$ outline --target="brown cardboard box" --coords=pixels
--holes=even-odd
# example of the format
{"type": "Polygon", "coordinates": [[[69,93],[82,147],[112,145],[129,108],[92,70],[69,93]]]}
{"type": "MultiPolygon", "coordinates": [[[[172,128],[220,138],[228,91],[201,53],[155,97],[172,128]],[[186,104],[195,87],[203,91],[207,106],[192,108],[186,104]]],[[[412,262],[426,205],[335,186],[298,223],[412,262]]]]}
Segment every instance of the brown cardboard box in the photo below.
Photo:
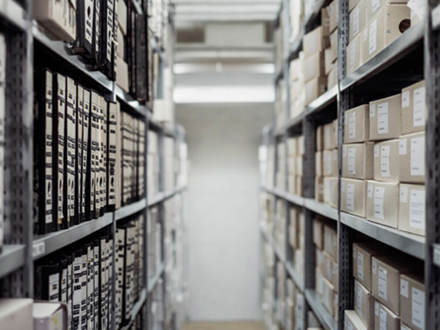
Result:
{"type": "Polygon", "coordinates": [[[400,277],[401,273],[405,273],[407,271],[407,267],[405,266],[395,258],[381,256],[381,257],[374,256],[372,259],[372,294],[376,299],[387,307],[394,313],[400,316],[400,277]]]}
{"type": "Polygon", "coordinates": [[[324,203],[325,203],[335,208],[339,207],[338,206],[338,178],[336,177],[324,177],[323,181],[323,185],[324,203]]]}
{"type": "Polygon", "coordinates": [[[296,184],[295,191],[296,189],[296,194],[300,196],[303,196],[303,176],[301,175],[297,175],[296,178],[296,184]]]}
{"type": "Polygon", "coordinates": [[[370,117],[370,140],[382,140],[396,138],[400,136],[401,129],[400,131],[401,98],[401,94],[397,94],[389,97],[370,102],[369,106],[370,112],[369,119],[370,117]]]}
{"type": "Polygon", "coordinates": [[[329,150],[336,149],[338,146],[337,138],[338,138],[337,132],[338,132],[337,124],[337,120],[335,120],[330,123],[323,126],[324,134],[324,148],[325,150],[329,150]]]}
{"type": "Polygon", "coordinates": [[[398,223],[399,197],[399,186],[398,182],[380,182],[371,180],[367,182],[367,198],[366,207],[367,209],[366,216],[368,220],[388,226],[395,228],[397,228],[398,223]]]}
{"type": "Polygon", "coordinates": [[[402,102],[401,100],[402,107],[401,122],[402,134],[406,134],[424,130],[427,116],[427,109],[425,95],[425,81],[421,81],[402,90],[402,102]]]}
{"type": "Polygon", "coordinates": [[[375,300],[374,306],[375,314],[374,329],[398,330],[399,330],[400,322],[399,317],[389,309],[379,302],[375,300]]]}
{"type": "Polygon", "coordinates": [[[324,52],[325,74],[328,75],[329,73],[333,68],[334,60],[333,62],[332,56],[333,58],[331,47],[330,48],[326,48],[324,52]]]}
{"type": "Polygon", "coordinates": [[[370,18],[375,14],[382,8],[387,5],[394,4],[405,4],[409,1],[405,0],[371,0],[369,1],[365,1],[366,3],[366,12],[367,18],[370,18]]]}
{"type": "Polygon", "coordinates": [[[372,258],[374,256],[380,255],[380,251],[375,249],[371,246],[364,243],[353,243],[353,275],[370,293],[372,290],[372,274],[371,270],[372,258]]]}
{"type": "Polygon", "coordinates": [[[338,82],[337,67],[337,63],[336,61],[333,65],[333,68],[329,73],[327,77],[327,90],[329,90],[335,86],[336,86],[338,82]]]}
{"type": "Polygon", "coordinates": [[[335,287],[327,280],[323,277],[322,280],[323,284],[323,288],[322,301],[324,305],[332,315],[334,312],[335,287]]]}
{"type": "Polygon", "coordinates": [[[364,62],[362,61],[361,50],[361,38],[362,32],[361,35],[358,35],[351,40],[347,47],[346,53],[347,51],[347,57],[346,68],[347,74],[349,74],[357,70],[364,62]]]}
{"type": "Polygon", "coordinates": [[[349,40],[352,41],[354,37],[355,37],[361,32],[365,25],[366,16],[365,13],[365,2],[361,0],[356,6],[350,13],[349,16],[349,40]]]}
{"type": "Polygon", "coordinates": [[[338,2],[337,0],[333,0],[328,6],[327,8],[329,19],[329,31],[331,32],[335,30],[337,28],[338,24],[338,15],[339,17],[338,8],[338,2]]]}
{"type": "Polygon", "coordinates": [[[333,257],[332,257],[326,252],[324,252],[322,261],[320,265],[320,268],[321,272],[326,279],[334,286],[335,291],[337,291],[338,287],[338,266],[336,262],[333,257]]]}
{"type": "Polygon", "coordinates": [[[323,175],[326,176],[337,176],[338,174],[338,153],[337,149],[332,149],[334,150],[324,150],[323,153],[323,175]]]}
{"type": "Polygon", "coordinates": [[[393,41],[404,33],[403,27],[409,26],[410,22],[410,9],[405,5],[392,4],[383,6],[373,17],[367,14],[367,17],[372,17],[363,31],[368,30],[367,35],[368,41],[365,43],[361,42],[361,46],[362,58],[366,61],[373,57],[389,45],[393,41]]]}
{"type": "Polygon", "coordinates": [[[314,218],[313,221],[313,242],[319,250],[322,250],[324,245],[324,225],[322,220],[318,218],[314,218]]]}
{"type": "Polygon", "coordinates": [[[373,329],[374,325],[374,299],[368,290],[361,284],[355,280],[354,291],[354,300],[355,310],[364,325],[368,329],[373,329]]]}
{"type": "Polygon", "coordinates": [[[344,143],[351,143],[364,142],[369,140],[369,105],[365,104],[349,110],[345,111],[344,132],[344,143]]]}
{"type": "MultiPolygon", "coordinates": [[[[324,286],[323,279],[324,279],[319,269],[317,268],[316,267],[315,284],[315,289],[320,296],[322,296],[324,292],[324,286]]],[[[321,254],[321,258],[322,256],[322,252],[320,252],[321,254]]]]}
{"type": "Polygon", "coordinates": [[[129,92],[128,65],[126,62],[117,56],[116,57],[116,81],[118,86],[128,93],[129,92]]]}
{"type": "Polygon", "coordinates": [[[321,51],[311,55],[307,58],[305,60],[303,63],[303,67],[304,81],[307,82],[313,79],[323,77],[326,75],[325,68],[325,62],[324,53],[325,52],[321,51]]]}
{"type": "Polygon", "coordinates": [[[315,200],[319,202],[324,202],[324,178],[321,176],[315,176],[315,200]]]}
{"type": "Polygon", "coordinates": [[[400,163],[399,173],[401,182],[416,183],[425,183],[425,132],[419,132],[400,137],[399,150],[399,165],[400,163]]]}
{"type": "Polygon", "coordinates": [[[318,77],[320,78],[316,78],[312,79],[305,84],[305,105],[309,104],[325,92],[327,87],[327,82],[326,77],[318,77]]]}
{"type": "Polygon", "coordinates": [[[329,39],[325,35],[325,30],[320,26],[315,29],[304,36],[303,43],[303,49],[305,57],[308,57],[318,52],[323,51],[329,46],[329,39]]]}
{"type": "Polygon", "coordinates": [[[423,280],[417,276],[401,275],[400,278],[400,309],[401,321],[408,325],[415,330],[420,330],[425,329],[425,290],[423,280]]]}
{"type": "Polygon", "coordinates": [[[348,178],[367,179],[371,179],[373,176],[373,155],[374,143],[370,142],[365,142],[365,143],[343,144],[343,157],[342,176],[348,178]]]}
{"type": "Polygon", "coordinates": [[[337,260],[337,252],[338,246],[337,233],[336,229],[328,225],[324,225],[324,251],[335,260],[337,260]]]}
{"type": "Polygon", "coordinates": [[[323,174],[323,152],[318,151],[318,152],[315,153],[315,175],[318,176],[322,176],[323,174]]]}
{"type": "Polygon", "coordinates": [[[399,139],[390,140],[374,144],[374,179],[381,181],[399,181],[399,139]]]}
{"type": "Polygon", "coordinates": [[[366,182],[363,180],[342,178],[341,181],[341,210],[361,217],[365,217],[366,203],[366,182]]]}
{"type": "Polygon", "coordinates": [[[404,231],[418,235],[425,236],[425,185],[400,184],[399,189],[400,196],[399,197],[399,218],[398,229],[404,231]]]}
{"type": "Polygon", "coordinates": [[[347,330],[366,330],[368,329],[361,320],[360,318],[355,311],[351,310],[345,310],[344,313],[344,321],[345,319],[344,325],[344,329],[347,330]]]}
{"type": "Polygon", "coordinates": [[[338,56],[338,29],[337,29],[331,33],[330,38],[330,46],[331,56],[330,58],[332,62],[335,62],[338,56]]]}
{"type": "Polygon", "coordinates": [[[322,126],[317,126],[316,131],[316,150],[318,151],[322,151],[324,148],[324,135],[323,130],[324,132],[324,126],[320,125],[322,126]]]}

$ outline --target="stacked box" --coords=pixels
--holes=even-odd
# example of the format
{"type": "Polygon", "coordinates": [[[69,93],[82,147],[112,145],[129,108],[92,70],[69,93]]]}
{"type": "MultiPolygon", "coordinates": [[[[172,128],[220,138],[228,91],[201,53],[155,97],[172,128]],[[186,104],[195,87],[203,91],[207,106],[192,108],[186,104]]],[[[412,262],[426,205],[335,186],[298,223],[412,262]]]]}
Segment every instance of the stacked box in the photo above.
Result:
{"type": "Polygon", "coordinates": [[[288,184],[287,191],[292,194],[300,196],[304,195],[303,194],[303,167],[305,147],[304,146],[304,136],[300,136],[296,137],[291,137],[287,139],[287,176],[288,184]]]}
{"type": "Polygon", "coordinates": [[[322,22],[323,26],[328,26],[329,42],[329,46],[324,51],[324,63],[325,75],[327,79],[327,88],[328,90],[337,85],[338,79],[338,66],[337,62],[338,52],[338,20],[339,12],[338,1],[334,0],[327,7],[322,9],[321,13],[322,17],[322,22]]]}
{"type": "Polygon", "coordinates": [[[305,217],[304,213],[302,209],[295,206],[291,206],[289,210],[288,237],[289,242],[288,247],[292,251],[291,255],[293,256],[293,266],[297,273],[302,277],[304,273],[305,243],[304,239],[305,235],[305,217]]]}
{"type": "Polygon", "coordinates": [[[293,42],[298,36],[300,34],[303,23],[304,17],[304,4],[302,0],[293,0],[291,1],[290,2],[290,13],[289,11],[290,19],[290,41],[293,42]]]}

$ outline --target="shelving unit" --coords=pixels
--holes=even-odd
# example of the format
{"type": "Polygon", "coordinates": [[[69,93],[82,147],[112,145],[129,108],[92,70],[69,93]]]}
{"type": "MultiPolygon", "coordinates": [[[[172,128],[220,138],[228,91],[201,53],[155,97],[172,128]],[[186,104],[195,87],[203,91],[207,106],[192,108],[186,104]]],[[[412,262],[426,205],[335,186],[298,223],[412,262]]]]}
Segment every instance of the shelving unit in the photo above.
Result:
{"type": "MultiPolygon", "coordinates": [[[[274,124],[267,126],[263,131],[263,145],[273,145],[290,137],[300,134],[304,135],[305,154],[303,166],[303,196],[295,196],[273,187],[260,186],[261,192],[274,196],[290,205],[295,205],[303,209],[306,224],[305,237],[304,295],[307,303],[307,310],[312,310],[326,329],[344,329],[344,310],[353,308],[353,290],[351,244],[356,234],[362,234],[425,263],[425,311],[426,329],[436,329],[440,327],[440,209],[440,178],[438,153],[440,155],[440,120],[436,114],[440,109],[440,61],[438,55],[440,48],[440,0],[427,1],[427,20],[414,25],[401,36],[351,74],[346,74],[346,52],[349,28],[348,0],[339,0],[338,69],[338,84],[307,105],[302,113],[291,119],[290,112],[290,99],[289,70],[290,62],[297,57],[301,49],[304,35],[317,26],[321,8],[331,2],[320,0],[315,2],[312,12],[306,17],[297,36],[289,38],[290,29],[288,16],[289,8],[289,1],[283,0],[280,14],[283,18],[285,37],[283,47],[287,49],[285,59],[282,64],[287,98],[285,105],[286,123],[279,129],[274,124]],[[426,126],[426,224],[426,238],[374,223],[366,219],[341,212],[340,208],[334,208],[316,201],[314,194],[316,134],[316,126],[338,118],[338,135],[339,165],[338,176],[340,182],[342,167],[342,144],[344,116],[345,111],[357,105],[355,100],[369,101],[374,93],[378,94],[387,86],[395,91],[425,78],[426,82],[426,100],[430,111],[426,126]],[[338,290],[339,303],[338,322],[334,319],[323,305],[314,289],[314,250],[312,238],[312,221],[315,214],[326,217],[330,224],[333,220],[337,223],[339,244],[338,265],[339,269],[338,290]],[[402,72],[399,83],[389,77],[393,73],[402,72]]],[[[275,240],[262,230],[263,239],[273,246],[274,254],[278,255],[281,247],[277,247],[275,240]]],[[[288,265],[285,264],[286,271],[293,280],[297,274],[289,273],[288,265]]],[[[279,89],[280,84],[275,83],[275,89],[279,89]]],[[[338,193],[341,196],[340,185],[338,193]]]]}

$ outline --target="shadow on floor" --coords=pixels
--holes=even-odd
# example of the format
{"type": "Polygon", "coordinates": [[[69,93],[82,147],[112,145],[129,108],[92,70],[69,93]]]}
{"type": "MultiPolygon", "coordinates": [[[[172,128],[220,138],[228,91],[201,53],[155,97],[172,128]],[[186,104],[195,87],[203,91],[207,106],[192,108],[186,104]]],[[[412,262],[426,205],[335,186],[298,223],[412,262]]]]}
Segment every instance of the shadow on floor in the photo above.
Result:
{"type": "Polygon", "coordinates": [[[264,330],[264,326],[262,322],[190,322],[185,325],[184,330],[264,330]]]}

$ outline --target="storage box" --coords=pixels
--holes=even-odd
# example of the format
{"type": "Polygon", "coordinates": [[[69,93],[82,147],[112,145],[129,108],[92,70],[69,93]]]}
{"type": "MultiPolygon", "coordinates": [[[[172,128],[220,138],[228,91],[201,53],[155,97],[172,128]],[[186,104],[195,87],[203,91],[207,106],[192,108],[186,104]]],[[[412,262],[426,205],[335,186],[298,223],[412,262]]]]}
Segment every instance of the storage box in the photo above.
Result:
{"type": "Polygon", "coordinates": [[[324,52],[325,74],[328,75],[329,73],[333,68],[334,61],[333,58],[331,46],[330,48],[326,48],[324,52]]]}
{"type": "Polygon", "coordinates": [[[324,226],[323,221],[318,218],[314,218],[313,221],[313,242],[319,250],[322,250],[324,245],[324,226]]]}
{"type": "Polygon", "coordinates": [[[370,180],[372,181],[367,181],[367,209],[366,216],[368,220],[388,226],[395,228],[398,226],[399,194],[399,186],[398,182],[380,182],[370,180]]]}
{"type": "Polygon", "coordinates": [[[332,62],[335,62],[338,56],[338,29],[337,29],[331,33],[330,38],[330,46],[331,56],[330,58],[332,62]]]}
{"type": "Polygon", "coordinates": [[[4,298],[0,298],[0,322],[2,330],[32,329],[33,329],[32,308],[33,299],[24,299],[4,298]]]}
{"type": "Polygon", "coordinates": [[[400,184],[399,190],[400,194],[399,199],[399,218],[398,229],[404,231],[423,236],[425,236],[425,228],[426,224],[425,211],[425,186],[423,185],[400,184]]]}
{"type": "Polygon", "coordinates": [[[321,125],[316,127],[316,151],[322,151],[324,148],[324,126],[321,125]]]}
{"type": "Polygon", "coordinates": [[[374,329],[374,299],[368,290],[361,284],[355,280],[354,291],[354,298],[355,310],[360,319],[364,325],[368,329],[374,329]]]}
{"type": "Polygon", "coordinates": [[[327,279],[333,286],[335,290],[336,292],[338,288],[338,265],[334,259],[334,258],[330,256],[327,252],[324,252],[322,261],[320,265],[320,269],[325,279],[327,279]]]}
{"type": "Polygon", "coordinates": [[[296,156],[298,152],[297,145],[298,138],[288,138],[287,141],[287,152],[289,156],[296,156]]]}
{"type": "Polygon", "coordinates": [[[123,35],[127,35],[127,7],[124,0],[120,0],[116,2],[117,8],[116,13],[116,17],[120,27],[121,31],[123,35]]]}
{"type": "Polygon", "coordinates": [[[326,74],[325,69],[324,53],[325,52],[321,51],[310,55],[303,63],[303,68],[304,80],[306,83],[311,80],[316,78],[325,77],[326,74]]]}
{"type": "Polygon", "coordinates": [[[401,101],[402,105],[401,124],[402,134],[406,134],[420,131],[424,131],[427,114],[427,110],[425,92],[425,81],[421,81],[402,90],[402,99],[401,101]]]}
{"type": "Polygon", "coordinates": [[[315,200],[319,202],[324,202],[324,178],[321,176],[315,176],[315,200]]]}
{"type": "Polygon", "coordinates": [[[354,37],[356,37],[361,32],[365,25],[366,16],[365,13],[365,2],[361,0],[356,6],[350,13],[349,16],[349,40],[352,41],[354,37]]]}
{"type": "Polygon", "coordinates": [[[370,293],[372,290],[372,273],[371,271],[372,257],[380,255],[380,251],[375,249],[371,246],[364,243],[353,243],[353,275],[370,293]]]}
{"type": "Polygon", "coordinates": [[[368,329],[361,320],[355,311],[351,310],[345,310],[344,313],[345,322],[344,327],[345,330],[366,330],[368,329]]]}
{"type": "MultiPolygon", "coordinates": [[[[321,296],[323,295],[324,291],[324,286],[323,279],[324,279],[319,269],[317,268],[316,267],[315,282],[315,289],[317,293],[321,296]]],[[[320,252],[321,254],[322,257],[322,252],[320,252]]]]}
{"type": "Polygon", "coordinates": [[[326,77],[318,77],[320,78],[316,78],[312,79],[305,84],[305,105],[309,104],[316,99],[326,91],[327,86],[327,82],[326,77]]]}
{"type": "Polygon", "coordinates": [[[323,175],[326,176],[337,176],[338,174],[338,153],[337,149],[332,149],[334,150],[324,150],[323,153],[323,175]]]}
{"type": "Polygon", "coordinates": [[[401,182],[416,183],[425,183],[425,132],[419,132],[400,137],[399,150],[399,165],[400,163],[399,173],[401,182]]]}
{"type": "Polygon", "coordinates": [[[361,35],[358,35],[351,40],[347,47],[346,53],[347,58],[346,67],[347,74],[349,74],[357,70],[364,62],[362,59],[361,46],[361,38],[362,32],[361,35]]]}
{"type": "Polygon", "coordinates": [[[369,105],[365,104],[349,110],[345,111],[344,132],[344,143],[351,143],[364,142],[369,140],[369,105]]]}
{"type": "Polygon", "coordinates": [[[315,153],[315,175],[318,176],[322,176],[323,174],[323,152],[318,151],[318,152],[315,153]]]}
{"type": "Polygon", "coordinates": [[[408,325],[415,330],[421,330],[425,329],[425,287],[422,279],[411,275],[400,275],[400,309],[401,321],[408,325]]]}
{"type": "Polygon", "coordinates": [[[382,181],[399,181],[399,139],[390,140],[374,144],[374,179],[382,181]]]}
{"type": "Polygon", "coordinates": [[[335,86],[337,85],[338,81],[337,66],[337,62],[335,62],[333,66],[333,68],[329,73],[327,77],[327,90],[329,90],[335,86]]]}
{"type": "Polygon", "coordinates": [[[297,175],[296,178],[296,184],[295,191],[296,189],[296,194],[300,196],[303,196],[303,176],[301,175],[297,175]]]}
{"type": "Polygon", "coordinates": [[[396,258],[380,256],[382,257],[372,257],[372,293],[374,297],[392,311],[395,315],[400,315],[400,274],[406,272],[408,267],[402,265],[402,263],[396,260],[396,258]]]}
{"type": "Polygon", "coordinates": [[[368,1],[364,1],[366,2],[366,12],[367,18],[370,18],[375,14],[379,12],[379,10],[385,6],[390,5],[401,4],[399,5],[406,4],[407,4],[408,0],[372,0],[368,1]]]}
{"type": "Polygon", "coordinates": [[[338,131],[337,120],[335,120],[330,123],[323,126],[324,134],[324,148],[325,150],[329,150],[336,149],[338,146],[338,131]]]}
{"type": "Polygon", "coordinates": [[[326,225],[324,225],[324,251],[335,260],[337,260],[338,242],[336,229],[330,226],[326,225]]]}
{"type": "Polygon", "coordinates": [[[325,35],[325,31],[321,25],[315,29],[304,36],[303,43],[303,49],[305,57],[308,57],[318,52],[323,51],[329,46],[329,39],[325,35]]]}
{"type": "Polygon", "coordinates": [[[374,305],[375,314],[374,329],[399,330],[400,328],[400,321],[398,316],[389,309],[379,302],[375,300],[375,307],[374,305]]]}
{"type": "Polygon", "coordinates": [[[334,312],[334,307],[335,291],[334,287],[329,281],[322,277],[323,287],[322,302],[327,309],[332,315],[334,312]]]}
{"type": "Polygon", "coordinates": [[[324,202],[329,205],[335,208],[339,207],[338,206],[338,178],[336,177],[324,177],[323,181],[324,191],[324,202]]]}
{"type": "Polygon", "coordinates": [[[339,17],[338,8],[338,2],[337,0],[333,0],[328,6],[327,8],[329,19],[329,32],[331,32],[335,30],[337,28],[338,24],[338,15],[339,17]]]}
{"type": "Polygon", "coordinates": [[[370,102],[369,106],[370,112],[370,140],[382,140],[396,138],[400,136],[401,128],[400,130],[401,98],[401,94],[397,94],[389,97],[370,102]]]}
{"type": "Polygon", "coordinates": [[[373,155],[374,143],[370,142],[366,142],[364,143],[344,144],[343,147],[342,172],[342,176],[346,178],[369,179],[373,178],[373,155]]]}
{"type": "Polygon", "coordinates": [[[128,65],[124,60],[117,56],[116,57],[116,81],[118,86],[126,92],[128,93],[129,91],[129,86],[128,69],[128,65]]]}
{"type": "Polygon", "coordinates": [[[366,203],[365,194],[366,196],[366,183],[364,180],[350,179],[343,178],[341,181],[341,210],[361,217],[365,217],[366,203]]]}

